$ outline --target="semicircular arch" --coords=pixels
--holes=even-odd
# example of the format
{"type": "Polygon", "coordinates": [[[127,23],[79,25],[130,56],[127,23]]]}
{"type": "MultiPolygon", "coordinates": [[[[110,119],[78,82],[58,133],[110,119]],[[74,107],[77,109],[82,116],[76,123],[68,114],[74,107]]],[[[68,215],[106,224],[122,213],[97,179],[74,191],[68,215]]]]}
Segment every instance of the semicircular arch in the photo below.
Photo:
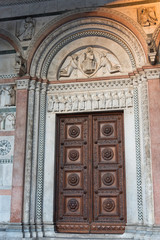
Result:
{"type": "MultiPolygon", "coordinates": [[[[69,43],[81,38],[83,38],[91,36],[112,39],[112,41],[118,43],[125,51],[127,53],[132,66],[132,70],[143,66],[147,61],[147,47],[146,40],[147,38],[144,32],[140,26],[134,22],[134,28],[137,29],[133,33],[133,20],[129,23],[132,25],[132,29],[129,29],[128,26],[122,24],[123,21],[119,22],[112,17],[112,20],[109,15],[108,18],[106,12],[109,14],[108,8],[105,13],[105,17],[95,12],[85,13],[78,18],[73,17],[73,13],[69,15],[70,19],[68,21],[66,15],[60,18],[54,25],[52,20],[48,25],[48,29],[45,33],[45,39],[43,30],[41,30],[35,37],[32,41],[30,46],[28,49],[28,71],[32,77],[36,77],[46,79],[48,69],[56,54],[69,43]],[[138,38],[135,33],[137,30],[141,35],[141,39],[138,38]],[[33,50],[37,45],[37,47],[33,56],[33,50]],[[49,30],[52,24],[52,30],[53,31],[49,30]],[[55,26],[57,23],[57,29],[55,26]],[[64,21],[66,18],[66,22],[64,21]]],[[[119,13],[119,19],[125,16],[119,13]]],[[[114,17],[116,11],[111,10],[114,12],[114,17]]]]}
{"type": "Polygon", "coordinates": [[[15,51],[20,53],[22,57],[23,55],[24,57],[24,53],[21,45],[19,41],[14,35],[7,31],[3,29],[0,29],[0,38],[1,38],[7,41],[15,50],[15,51]]]}

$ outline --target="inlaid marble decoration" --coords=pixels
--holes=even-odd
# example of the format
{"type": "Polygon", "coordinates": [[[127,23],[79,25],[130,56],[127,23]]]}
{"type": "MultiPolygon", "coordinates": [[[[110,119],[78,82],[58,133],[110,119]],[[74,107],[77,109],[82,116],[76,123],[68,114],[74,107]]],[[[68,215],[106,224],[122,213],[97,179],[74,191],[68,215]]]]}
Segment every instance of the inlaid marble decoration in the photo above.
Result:
{"type": "Polygon", "coordinates": [[[12,163],[13,162],[13,158],[14,144],[14,136],[0,136],[0,164],[8,163],[12,163]]]}

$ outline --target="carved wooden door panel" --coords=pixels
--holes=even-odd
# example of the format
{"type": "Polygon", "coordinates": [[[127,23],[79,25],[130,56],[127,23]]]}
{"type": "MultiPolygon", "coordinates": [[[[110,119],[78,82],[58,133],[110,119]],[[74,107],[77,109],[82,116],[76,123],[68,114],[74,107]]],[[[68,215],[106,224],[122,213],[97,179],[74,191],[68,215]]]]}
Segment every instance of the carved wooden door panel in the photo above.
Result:
{"type": "Polygon", "coordinates": [[[59,115],[57,118],[57,145],[56,200],[55,215],[56,229],[58,232],[101,233],[123,233],[126,220],[125,203],[125,184],[123,142],[123,113],[108,113],[96,114],[59,115]]]}
{"type": "Polygon", "coordinates": [[[93,221],[91,224],[91,232],[108,232],[112,233],[119,232],[119,233],[124,232],[124,226],[126,221],[125,202],[125,183],[124,160],[124,156],[123,129],[123,118],[122,114],[118,114],[102,115],[97,115],[93,116],[93,168],[92,166],[93,184],[92,188],[93,190],[93,221]]]}

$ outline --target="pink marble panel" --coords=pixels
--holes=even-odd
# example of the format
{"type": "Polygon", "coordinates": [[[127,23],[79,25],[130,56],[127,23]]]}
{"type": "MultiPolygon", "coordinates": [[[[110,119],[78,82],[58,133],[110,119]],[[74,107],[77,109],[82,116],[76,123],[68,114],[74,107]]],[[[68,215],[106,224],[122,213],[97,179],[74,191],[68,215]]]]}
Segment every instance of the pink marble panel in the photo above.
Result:
{"type": "Polygon", "coordinates": [[[149,107],[150,123],[151,141],[152,161],[153,184],[154,203],[155,223],[156,225],[160,225],[160,79],[157,79],[153,80],[149,80],[148,86],[149,88],[149,107]]]}
{"type": "Polygon", "coordinates": [[[28,90],[17,90],[16,103],[16,119],[15,140],[14,151],[13,172],[12,192],[11,201],[11,222],[21,222],[22,220],[22,213],[23,193],[23,189],[24,169],[25,149],[26,129],[27,106],[28,92],[28,90]]]}

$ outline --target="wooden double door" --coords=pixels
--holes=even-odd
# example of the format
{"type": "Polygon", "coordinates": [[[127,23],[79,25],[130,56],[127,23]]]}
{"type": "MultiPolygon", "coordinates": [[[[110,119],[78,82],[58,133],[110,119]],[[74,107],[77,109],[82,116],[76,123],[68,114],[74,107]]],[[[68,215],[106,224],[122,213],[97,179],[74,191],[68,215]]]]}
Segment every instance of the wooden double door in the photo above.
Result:
{"type": "Polygon", "coordinates": [[[57,118],[57,146],[56,181],[55,192],[56,196],[55,215],[56,232],[89,233],[123,233],[125,229],[126,217],[125,175],[124,149],[123,128],[123,112],[116,112],[114,113],[98,113],[88,114],[58,115],[57,118]]]}

